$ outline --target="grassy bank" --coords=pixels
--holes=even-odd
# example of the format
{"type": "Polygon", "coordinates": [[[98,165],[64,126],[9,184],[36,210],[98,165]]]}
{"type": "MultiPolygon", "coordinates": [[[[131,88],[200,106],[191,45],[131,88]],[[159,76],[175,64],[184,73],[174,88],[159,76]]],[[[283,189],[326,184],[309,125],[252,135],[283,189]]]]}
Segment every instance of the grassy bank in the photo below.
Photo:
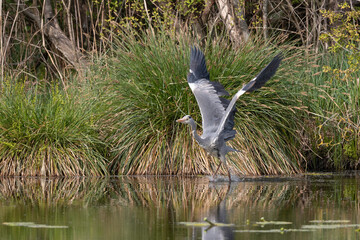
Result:
{"type": "Polygon", "coordinates": [[[354,75],[354,81],[342,81],[323,71],[323,66],[344,67],[344,54],[314,56],[306,55],[303,50],[276,41],[266,42],[256,39],[241,48],[233,48],[224,38],[206,39],[201,43],[188,36],[171,36],[161,33],[155,36],[151,34],[135,35],[128,33],[123,35],[109,52],[98,60],[85,78],[74,78],[67,89],[57,86],[43,86],[19,83],[19,79],[11,79],[0,90],[0,175],[93,175],[124,174],[210,174],[218,162],[206,154],[192,139],[188,128],[174,121],[186,114],[191,114],[197,122],[201,124],[201,116],[194,97],[186,81],[189,62],[190,46],[197,44],[205,53],[208,69],[212,80],[221,82],[232,96],[245,83],[252,79],[277,53],[282,52],[285,57],[277,73],[263,89],[243,96],[237,103],[236,128],[238,134],[231,143],[233,147],[242,151],[228,155],[234,172],[244,174],[288,174],[310,170],[357,168],[359,161],[359,89],[358,76],[354,75]]]}

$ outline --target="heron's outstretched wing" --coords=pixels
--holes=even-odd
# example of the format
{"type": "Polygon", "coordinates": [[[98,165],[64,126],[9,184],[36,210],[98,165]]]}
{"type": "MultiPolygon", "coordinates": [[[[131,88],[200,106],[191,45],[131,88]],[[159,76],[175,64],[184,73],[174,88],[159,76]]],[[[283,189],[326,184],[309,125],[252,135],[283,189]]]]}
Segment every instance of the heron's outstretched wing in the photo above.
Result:
{"type": "Polygon", "coordinates": [[[245,92],[251,92],[260,88],[275,74],[277,69],[279,66],[282,59],[282,54],[278,54],[278,55],[274,57],[272,61],[264,68],[261,71],[258,75],[242,88],[245,92]]]}
{"type": "Polygon", "coordinates": [[[216,92],[217,96],[229,95],[229,94],[220,83],[210,81],[209,74],[206,67],[205,57],[203,53],[197,48],[192,46],[191,51],[190,62],[190,66],[189,73],[187,79],[189,84],[196,83],[200,80],[208,80],[210,85],[213,87],[216,92]]]}
{"type": "Polygon", "coordinates": [[[279,54],[264,68],[262,70],[257,76],[248,83],[240,90],[236,93],[228,105],[228,106],[221,120],[215,135],[219,136],[225,129],[226,131],[226,126],[228,123],[228,118],[233,117],[233,112],[235,108],[235,104],[238,98],[246,92],[251,92],[262,87],[276,72],[279,66],[282,59],[282,55],[280,54],[279,54]]]}
{"type": "MultiPolygon", "coordinates": [[[[202,120],[203,136],[215,133],[219,125],[227,107],[230,101],[219,96],[229,95],[229,94],[220,83],[211,81],[209,79],[209,74],[206,67],[205,58],[203,54],[198,48],[194,47],[191,49],[190,64],[190,68],[189,73],[187,79],[190,87],[197,101],[202,116],[202,120]]],[[[226,128],[233,128],[233,118],[229,117],[229,122],[226,128]]]]}

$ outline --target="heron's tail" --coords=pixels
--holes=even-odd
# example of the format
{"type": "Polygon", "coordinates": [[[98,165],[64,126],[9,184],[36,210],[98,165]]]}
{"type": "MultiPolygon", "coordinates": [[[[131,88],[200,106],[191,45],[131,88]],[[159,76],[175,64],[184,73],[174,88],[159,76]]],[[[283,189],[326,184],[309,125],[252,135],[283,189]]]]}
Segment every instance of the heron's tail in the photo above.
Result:
{"type": "Polygon", "coordinates": [[[227,147],[226,145],[227,149],[226,148],[227,152],[242,152],[238,150],[228,146],[227,147]]]}

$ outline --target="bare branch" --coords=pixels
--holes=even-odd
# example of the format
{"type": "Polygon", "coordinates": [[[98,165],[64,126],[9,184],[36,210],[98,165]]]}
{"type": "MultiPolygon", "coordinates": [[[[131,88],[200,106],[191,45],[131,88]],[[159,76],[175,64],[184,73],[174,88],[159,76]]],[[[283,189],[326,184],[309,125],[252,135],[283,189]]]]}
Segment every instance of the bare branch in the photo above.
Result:
{"type": "Polygon", "coordinates": [[[43,34],[50,40],[57,50],[61,52],[70,64],[74,66],[78,71],[81,71],[88,65],[85,55],[81,53],[71,40],[67,37],[63,31],[61,30],[55,15],[54,16],[50,0],[44,0],[43,14],[45,19],[44,24],[40,15],[38,11],[32,11],[32,8],[28,7],[24,4],[19,4],[20,8],[24,14],[37,24],[43,34]]]}

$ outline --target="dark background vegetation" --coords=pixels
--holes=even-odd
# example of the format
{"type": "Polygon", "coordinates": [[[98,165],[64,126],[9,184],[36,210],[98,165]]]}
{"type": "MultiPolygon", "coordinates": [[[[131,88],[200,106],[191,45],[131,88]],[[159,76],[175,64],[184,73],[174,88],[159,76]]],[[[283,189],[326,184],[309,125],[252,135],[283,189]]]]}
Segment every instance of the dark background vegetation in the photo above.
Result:
{"type": "Polygon", "coordinates": [[[88,1],[84,0],[42,1],[18,1],[2,0],[0,6],[0,66],[1,70],[0,89],[0,175],[97,175],[120,174],[209,174],[217,160],[209,158],[191,139],[188,130],[173,121],[177,118],[190,113],[200,122],[199,111],[185,79],[187,71],[190,45],[198,45],[205,53],[211,78],[222,83],[231,93],[248,81],[278,53],[282,52],[285,58],[277,74],[265,89],[244,97],[238,104],[237,125],[238,136],[232,144],[242,152],[230,155],[232,171],[245,174],[286,174],[312,170],[358,169],[360,159],[359,78],[360,61],[359,38],[360,0],[276,0],[198,0],[88,1]]]}

